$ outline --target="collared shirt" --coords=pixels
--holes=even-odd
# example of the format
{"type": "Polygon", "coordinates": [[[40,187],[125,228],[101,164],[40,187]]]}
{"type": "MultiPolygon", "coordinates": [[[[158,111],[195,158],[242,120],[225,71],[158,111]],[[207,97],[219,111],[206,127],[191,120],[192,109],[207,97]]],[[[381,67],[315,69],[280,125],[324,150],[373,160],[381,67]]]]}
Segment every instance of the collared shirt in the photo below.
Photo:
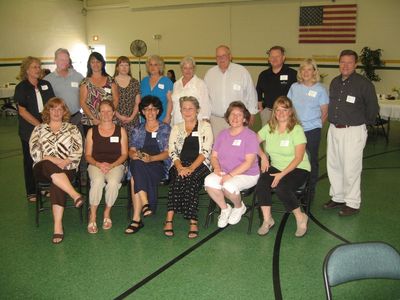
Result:
{"type": "MultiPolygon", "coordinates": [[[[41,115],[38,108],[36,96],[35,87],[27,80],[23,80],[16,86],[15,91],[14,98],[18,105],[18,106],[23,107],[34,117],[41,122],[41,115]]],[[[41,95],[43,102],[43,106],[51,98],[55,96],[51,84],[47,81],[43,80],[39,80],[37,86],[41,95]]],[[[19,123],[19,134],[22,140],[29,141],[30,136],[34,128],[34,126],[18,115],[19,123]]]]}
{"type": "Polygon", "coordinates": [[[220,66],[215,66],[208,70],[204,78],[204,80],[207,86],[211,103],[211,114],[218,117],[223,117],[230,103],[234,101],[242,101],[251,114],[255,114],[258,113],[257,96],[255,88],[249,72],[242,66],[234,63],[230,63],[228,69],[223,73],[219,67],[220,66]]]}
{"type": "Polygon", "coordinates": [[[54,133],[46,122],[35,127],[29,141],[30,151],[34,164],[34,165],[43,160],[43,156],[50,156],[64,159],[68,159],[72,162],[65,167],[66,170],[70,170],[77,169],[83,152],[82,141],[82,136],[76,125],[64,122],[58,132],[54,133]]]}
{"type": "Polygon", "coordinates": [[[80,73],[73,69],[68,69],[68,74],[65,78],[57,73],[57,70],[47,75],[44,79],[50,82],[53,88],[54,92],[56,96],[62,98],[65,102],[70,111],[71,115],[72,115],[80,111],[79,92],[79,86],[84,77],[80,73]]]}
{"type": "Polygon", "coordinates": [[[268,69],[261,72],[258,78],[256,87],[258,99],[258,101],[263,103],[263,107],[272,108],[275,101],[279,96],[286,96],[290,88],[293,83],[297,82],[297,71],[291,68],[284,64],[279,72],[275,73],[272,71],[272,67],[268,69]]]}
{"type": "Polygon", "coordinates": [[[328,107],[328,119],[330,123],[335,124],[354,126],[358,126],[364,124],[374,124],[379,111],[379,107],[374,85],[365,77],[355,72],[343,81],[341,75],[334,78],[331,83],[329,96],[330,100],[328,107]]]}
{"type": "Polygon", "coordinates": [[[182,122],[183,120],[180,110],[180,106],[179,99],[184,96],[192,96],[196,98],[199,102],[200,107],[200,111],[198,115],[198,120],[206,119],[210,119],[211,111],[211,105],[206,84],[203,80],[194,75],[188,83],[184,87],[182,81],[183,77],[182,77],[174,83],[172,96],[173,104],[173,124],[177,124],[182,122]]]}
{"type": "Polygon", "coordinates": [[[294,83],[290,88],[287,96],[291,99],[296,110],[296,113],[305,131],[309,131],[318,128],[322,128],[321,111],[321,106],[329,104],[329,98],[327,92],[325,88],[322,84],[317,82],[311,86],[307,86],[301,83],[294,83]]]}
{"type": "MultiPolygon", "coordinates": [[[[192,131],[192,136],[197,136],[199,144],[199,154],[201,154],[205,157],[204,164],[210,169],[210,157],[212,148],[213,140],[213,135],[210,123],[206,121],[200,120],[198,122],[198,128],[197,132],[192,131]]],[[[174,125],[171,131],[169,142],[169,154],[173,162],[174,160],[180,159],[180,155],[182,151],[185,140],[187,136],[187,133],[185,129],[185,122],[181,122],[181,123],[174,125]]]]}

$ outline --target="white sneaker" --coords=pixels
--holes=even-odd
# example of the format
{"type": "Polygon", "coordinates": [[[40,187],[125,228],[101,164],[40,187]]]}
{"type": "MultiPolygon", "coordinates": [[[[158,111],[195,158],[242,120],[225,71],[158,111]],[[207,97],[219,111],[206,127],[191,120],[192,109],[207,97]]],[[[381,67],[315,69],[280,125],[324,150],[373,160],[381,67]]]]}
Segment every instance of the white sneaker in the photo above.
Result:
{"type": "Polygon", "coordinates": [[[232,225],[239,223],[239,220],[240,222],[242,216],[246,211],[246,207],[244,203],[242,202],[241,201],[242,206],[239,208],[233,208],[231,213],[229,217],[228,223],[232,225]]]}
{"type": "Polygon", "coordinates": [[[229,217],[230,217],[232,211],[232,207],[228,204],[227,203],[227,208],[221,210],[221,213],[218,218],[218,226],[219,228],[223,228],[227,226],[229,217]]]}

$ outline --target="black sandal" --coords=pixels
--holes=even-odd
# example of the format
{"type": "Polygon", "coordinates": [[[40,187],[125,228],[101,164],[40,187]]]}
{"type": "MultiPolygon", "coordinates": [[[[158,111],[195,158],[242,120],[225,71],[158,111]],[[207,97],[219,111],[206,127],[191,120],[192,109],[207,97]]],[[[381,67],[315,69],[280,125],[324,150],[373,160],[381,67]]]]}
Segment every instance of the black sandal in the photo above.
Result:
{"type": "Polygon", "coordinates": [[[132,220],[129,225],[125,230],[125,234],[132,234],[137,233],[140,229],[144,227],[144,226],[143,222],[139,221],[132,220]]]}
{"type": "Polygon", "coordinates": [[[153,213],[151,209],[149,208],[149,204],[144,204],[146,205],[143,205],[142,209],[142,213],[144,217],[149,217],[153,215],[153,213]]]}
{"type": "MultiPolygon", "coordinates": [[[[171,229],[164,229],[164,235],[168,237],[173,237],[174,235],[174,231],[171,227],[171,229]]],[[[166,220],[164,223],[164,225],[167,225],[169,223],[173,224],[173,221],[172,220],[168,221],[170,220],[166,220]]]]}
{"type": "Polygon", "coordinates": [[[52,243],[55,244],[59,244],[63,242],[64,237],[64,233],[60,234],[61,233],[54,233],[52,237],[52,243]],[[55,239],[60,239],[59,241],[55,241],[55,239]]]}
{"type": "Polygon", "coordinates": [[[84,199],[82,196],[79,196],[75,201],[74,199],[74,204],[75,208],[79,208],[83,205],[85,200],[84,199]]]}
{"type": "MultiPolygon", "coordinates": [[[[199,231],[197,230],[190,230],[188,233],[188,238],[190,239],[194,239],[198,237],[199,235],[199,231]]],[[[195,226],[195,224],[198,228],[198,223],[196,222],[191,222],[190,221],[189,226],[195,226]]]]}

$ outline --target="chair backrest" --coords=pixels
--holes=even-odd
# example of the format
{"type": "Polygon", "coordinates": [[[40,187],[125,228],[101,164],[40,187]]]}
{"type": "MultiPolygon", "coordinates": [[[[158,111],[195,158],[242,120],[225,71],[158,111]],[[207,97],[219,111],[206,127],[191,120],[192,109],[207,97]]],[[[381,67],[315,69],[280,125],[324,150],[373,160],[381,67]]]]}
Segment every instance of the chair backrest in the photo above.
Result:
{"type": "Polygon", "coordinates": [[[400,279],[400,256],[399,252],[387,243],[379,242],[367,242],[363,243],[345,244],[337,246],[330,250],[325,259],[323,266],[323,273],[327,299],[332,298],[330,287],[338,285],[347,282],[362,279],[376,278],[391,279],[400,279]]]}

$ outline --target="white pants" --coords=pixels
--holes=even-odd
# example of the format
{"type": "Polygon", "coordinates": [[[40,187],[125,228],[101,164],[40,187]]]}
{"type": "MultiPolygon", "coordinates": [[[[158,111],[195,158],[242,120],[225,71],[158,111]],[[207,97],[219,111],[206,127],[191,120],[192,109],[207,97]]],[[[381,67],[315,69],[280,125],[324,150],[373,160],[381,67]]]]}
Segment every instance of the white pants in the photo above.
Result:
{"type": "Polygon", "coordinates": [[[337,128],[331,124],[328,131],[327,142],[327,170],[330,183],[330,195],[333,201],[340,203],[344,203],[351,208],[359,209],[361,201],[361,190],[360,192],[363,152],[367,138],[367,130],[366,125],[354,126],[346,128],[337,128]]]}
{"type": "Polygon", "coordinates": [[[105,202],[108,207],[112,207],[117,199],[119,190],[121,186],[121,181],[123,177],[124,173],[124,165],[120,165],[111,169],[107,174],[103,174],[100,169],[92,165],[88,165],[88,170],[90,181],[89,201],[91,205],[98,206],[101,200],[104,186],[105,186],[105,202]]]}
{"type": "Polygon", "coordinates": [[[261,120],[262,126],[266,125],[267,123],[270,119],[272,114],[272,110],[268,108],[264,108],[259,114],[260,114],[260,118],[261,120]]]}
{"type": "Polygon", "coordinates": [[[215,140],[219,133],[224,129],[229,128],[229,124],[226,122],[225,118],[221,117],[213,116],[213,114],[210,118],[210,121],[213,133],[214,139],[215,140]]]}
{"type": "Polygon", "coordinates": [[[222,178],[213,172],[206,177],[204,182],[204,186],[220,190],[223,189],[227,191],[232,194],[239,194],[243,190],[250,188],[256,185],[257,181],[258,181],[259,175],[237,175],[224,182],[221,186],[220,182],[222,178]]]}

